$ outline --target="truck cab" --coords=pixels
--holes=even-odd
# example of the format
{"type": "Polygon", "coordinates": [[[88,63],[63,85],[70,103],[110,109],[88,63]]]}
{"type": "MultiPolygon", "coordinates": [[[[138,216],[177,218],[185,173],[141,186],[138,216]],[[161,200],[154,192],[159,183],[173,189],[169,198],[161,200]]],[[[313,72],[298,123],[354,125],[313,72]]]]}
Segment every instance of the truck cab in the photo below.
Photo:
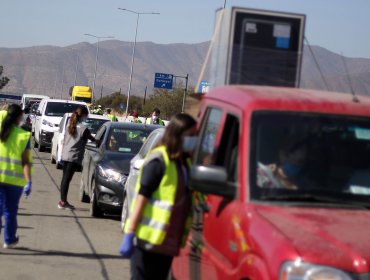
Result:
{"type": "Polygon", "coordinates": [[[73,86],[72,88],[71,86],[70,92],[72,99],[72,101],[78,101],[87,103],[89,107],[92,103],[92,91],[90,87],[86,86],[73,86]]]}
{"type": "Polygon", "coordinates": [[[185,246],[174,260],[172,267],[172,273],[175,279],[365,279],[370,278],[370,98],[360,97],[360,102],[354,102],[350,94],[316,91],[303,89],[254,86],[225,86],[210,91],[202,100],[199,113],[199,140],[190,172],[189,185],[196,193],[192,231],[185,246]]]}

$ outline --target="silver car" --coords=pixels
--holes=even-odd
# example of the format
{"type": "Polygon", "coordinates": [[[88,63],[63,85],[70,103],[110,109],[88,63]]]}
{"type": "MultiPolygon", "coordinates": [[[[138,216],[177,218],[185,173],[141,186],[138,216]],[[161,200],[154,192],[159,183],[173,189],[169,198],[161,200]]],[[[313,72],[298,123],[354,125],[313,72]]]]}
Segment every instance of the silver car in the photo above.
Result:
{"type": "Polygon", "coordinates": [[[134,194],[137,180],[139,173],[139,171],[142,166],[147,155],[159,142],[163,136],[165,128],[161,127],[151,132],[147,139],[143,145],[140,150],[136,155],[130,162],[130,168],[129,175],[126,182],[125,186],[125,190],[123,193],[123,203],[121,219],[121,227],[123,231],[128,214],[134,194]]]}

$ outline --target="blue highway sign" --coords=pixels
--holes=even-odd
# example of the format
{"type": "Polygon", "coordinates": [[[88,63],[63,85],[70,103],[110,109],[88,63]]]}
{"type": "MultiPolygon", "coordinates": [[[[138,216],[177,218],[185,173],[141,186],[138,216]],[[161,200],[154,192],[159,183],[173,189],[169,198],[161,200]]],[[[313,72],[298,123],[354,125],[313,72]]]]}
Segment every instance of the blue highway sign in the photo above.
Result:
{"type": "Polygon", "coordinates": [[[154,86],[154,88],[171,89],[173,88],[173,76],[172,74],[160,73],[155,73],[154,86]]]}

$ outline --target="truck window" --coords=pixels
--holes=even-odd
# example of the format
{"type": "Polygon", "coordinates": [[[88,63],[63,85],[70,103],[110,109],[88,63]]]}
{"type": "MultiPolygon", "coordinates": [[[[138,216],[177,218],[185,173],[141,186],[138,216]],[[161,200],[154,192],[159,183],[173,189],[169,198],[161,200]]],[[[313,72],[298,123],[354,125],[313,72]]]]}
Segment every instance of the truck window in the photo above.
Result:
{"type": "Polygon", "coordinates": [[[201,127],[200,134],[201,140],[199,149],[196,158],[196,163],[204,165],[209,165],[213,163],[215,156],[215,143],[216,137],[218,133],[218,130],[220,126],[222,115],[222,110],[215,108],[208,108],[206,113],[206,117],[205,117],[201,127]]]}
{"type": "Polygon", "coordinates": [[[238,158],[239,152],[238,147],[239,149],[239,120],[235,115],[227,114],[223,132],[222,133],[219,149],[216,160],[216,165],[223,166],[227,170],[228,176],[228,180],[231,182],[237,182],[238,158]]]}

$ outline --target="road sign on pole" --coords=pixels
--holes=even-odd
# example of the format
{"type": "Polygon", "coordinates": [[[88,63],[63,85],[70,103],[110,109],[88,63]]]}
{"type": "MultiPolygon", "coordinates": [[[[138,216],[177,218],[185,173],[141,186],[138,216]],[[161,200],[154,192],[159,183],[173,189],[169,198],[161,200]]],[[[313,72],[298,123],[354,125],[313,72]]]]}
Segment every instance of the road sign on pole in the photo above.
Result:
{"type": "Polygon", "coordinates": [[[173,76],[172,74],[160,73],[155,73],[154,86],[154,88],[168,89],[172,89],[173,87],[173,76]]]}

